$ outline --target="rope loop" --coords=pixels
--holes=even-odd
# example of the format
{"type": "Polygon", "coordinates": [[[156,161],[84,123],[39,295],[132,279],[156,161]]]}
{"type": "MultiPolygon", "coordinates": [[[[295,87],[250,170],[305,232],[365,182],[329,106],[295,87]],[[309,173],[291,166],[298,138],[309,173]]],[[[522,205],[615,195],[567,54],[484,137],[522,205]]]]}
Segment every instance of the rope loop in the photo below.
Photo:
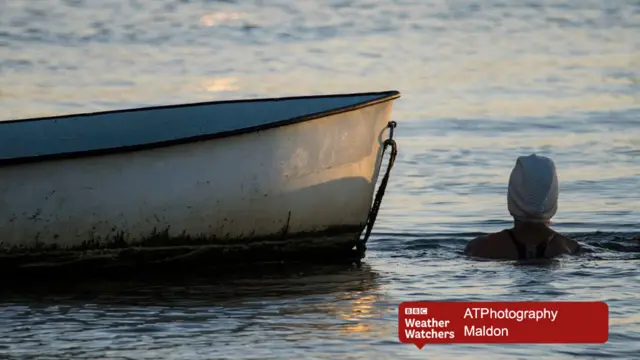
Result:
{"type": "Polygon", "coordinates": [[[391,170],[393,168],[398,151],[396,142],[393,138],[395,129],[398,124],[394,121],[390,121],[387,126],[390,129],[389,134],[389,138],[384,141],[381,156],[381,160],[384,156],[388,146],[391,147],[389,162],[386,169],[385,174],[376,193],[373,204],[370,210],[367,218],[365,236],[358,244],[356,249],[362,259],[363,259],[366,251],[366,244],[373,228],[389,179],[391,170]]]}

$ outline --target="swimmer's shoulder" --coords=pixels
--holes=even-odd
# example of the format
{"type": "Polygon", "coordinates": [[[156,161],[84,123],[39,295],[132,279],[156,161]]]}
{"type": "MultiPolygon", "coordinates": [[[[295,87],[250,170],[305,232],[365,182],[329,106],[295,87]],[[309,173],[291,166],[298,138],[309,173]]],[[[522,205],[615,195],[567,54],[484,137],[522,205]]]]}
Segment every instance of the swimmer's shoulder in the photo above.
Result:
{"type": "Polygon", "coordinates": [[[465,247],[464,252],[465,255],[476,256],[475,254],[482,248],[483,248],[483,244],[487,241],[487,237],[490,235],[488,234],[484,235],[482,235],[471,240],[467,243],[465,247]]]}
{"type": "Polygon", "coordinates": [[[561,240],[556,243],[561,244],[563,252],[566,252],[570,254],[576,254],[579,252],[581,247],[579,242],[567,236],[557,232],[555,232],[555,236],[556,240],[561,240]]]}
{"type": "Polygon", "coordinates": [[[499,259],[511,256],[505,252],[508,248],[505,244],[509,239],[507,232],[507,229],[496,233],[486,234],[478,237],[470,241],[464,249],[464,255],[486,258],[499,259]]]}

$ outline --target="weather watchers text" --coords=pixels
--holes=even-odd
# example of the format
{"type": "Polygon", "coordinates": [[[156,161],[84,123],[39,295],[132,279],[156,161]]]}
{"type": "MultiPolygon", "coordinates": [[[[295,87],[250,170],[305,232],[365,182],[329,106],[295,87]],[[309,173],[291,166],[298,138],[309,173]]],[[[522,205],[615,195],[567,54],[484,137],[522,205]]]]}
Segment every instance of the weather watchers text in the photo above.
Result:
{"type": "Polygon", "coordinates": [[[399,306],[398,323],[398,334],[401,342],[416,345],[419,349],[428,344],[481,343],[605,343],[608,339],[608,306],[603,302],[404,302],[399,306]]]}

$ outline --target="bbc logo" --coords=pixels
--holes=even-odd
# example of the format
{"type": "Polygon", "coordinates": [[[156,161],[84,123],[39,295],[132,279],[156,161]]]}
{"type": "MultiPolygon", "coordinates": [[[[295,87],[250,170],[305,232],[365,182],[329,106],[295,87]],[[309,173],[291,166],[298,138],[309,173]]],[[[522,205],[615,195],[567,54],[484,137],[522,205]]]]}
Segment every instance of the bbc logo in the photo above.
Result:
{"type": "Polygon", "coordinates": [[[427,315],[428,313],[428,308],[414,308],[408,307],[404,309],[404,314],[407,315],[427,315]]]}

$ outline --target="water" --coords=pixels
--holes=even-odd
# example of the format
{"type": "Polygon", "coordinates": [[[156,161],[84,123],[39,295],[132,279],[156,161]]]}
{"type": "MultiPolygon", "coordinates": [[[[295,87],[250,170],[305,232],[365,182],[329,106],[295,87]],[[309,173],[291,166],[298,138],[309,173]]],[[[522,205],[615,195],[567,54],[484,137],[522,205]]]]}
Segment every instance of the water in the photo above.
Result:
{"type": "Polygon", "coordinates": [[[208,278],[168,282],[99,283],[14,290],[4,288],[0,302],[0,355],[13,359],[51,358],[152,359],[268,359],[297,358],[330,359],[421,359],[425,358],[524,359],[576,357],[630,359],[640,354],[640,180],[640,1],[407,0],[295,0],[244,1],[186,0],[60,0],[0,1],[0,119],[5,119],[203,100],[397,89],[404,94],[394,107],[400,153],[370,243],[366,264],[361,269],[327,268],[298,270],[267,276],[244,276],[223,281],[208,278]],[[396,307],[403,300],[605,300],[612,311],[610,341],[603,345],[488,346],[428,346],[421,350],[397,342],[396,307]],[[510,263],[470,261],[459,254],[472,236],[507,227],[506,181],[517,156],[533,152],[554,157],[561,182],[560,208],[554,226],[584,242],[590,251],[577,258],[561,259],[545,267],[519,267],[510,263]]]}

